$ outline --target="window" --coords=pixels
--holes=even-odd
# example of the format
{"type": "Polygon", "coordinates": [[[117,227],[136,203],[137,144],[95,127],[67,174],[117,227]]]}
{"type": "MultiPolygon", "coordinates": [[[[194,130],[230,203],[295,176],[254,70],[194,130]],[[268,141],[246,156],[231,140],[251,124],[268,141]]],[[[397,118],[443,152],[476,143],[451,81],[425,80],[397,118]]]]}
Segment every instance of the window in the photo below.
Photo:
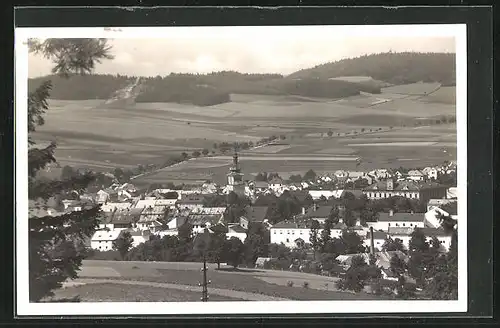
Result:
{"type": "Polygon", "coordinates": [[[286,240],[287,244],[289,241],[288,237],[286,240]]]}
{"type": "Polygon", "coordinates": [[[388,224],[389,228],[391,225],[389,222],[388,224]]]}
{"type": "Polygon", "coordinates": [[[273,234],[276,234],[276,231],[274,231],[273,234]]]}
{"type": "Polygon", "coordinates": [[[400,224],[396,223],[396,227],[399,227],[399,225],[400,224]]]}
{"type": "Polygon", "coordinates": [[[414,226],[412,225],[414,224],[410,223],[410,227],[414,226]]]}
{"type": "Polygon", "coordinates": [[[403,223],[402,226],[405,227],[405,223],[403,223]]]}

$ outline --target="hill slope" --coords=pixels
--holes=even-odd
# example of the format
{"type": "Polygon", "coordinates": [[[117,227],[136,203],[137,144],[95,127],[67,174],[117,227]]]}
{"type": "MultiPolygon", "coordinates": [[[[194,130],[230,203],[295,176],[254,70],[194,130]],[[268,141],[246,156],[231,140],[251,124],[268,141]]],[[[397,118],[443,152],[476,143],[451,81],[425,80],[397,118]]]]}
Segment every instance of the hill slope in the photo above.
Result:
{"type": "Polygon", "coordinates": [[[404,84],[413,83],[421,81],[426,82],[438,82],[444,85],[454,85],[455,81],[455,54],[439,53],[415,53],[411,52],[399,53],[392,53],[390,52],[363,56],[355,58],[344,59],[339,61],[324,64],[308,69],[301,70],[291,74],[286,78],[291,79],[297,79],[318,78],[323,79],[334,78],[344,76],[366,76],[393,84],[404,84]]]}

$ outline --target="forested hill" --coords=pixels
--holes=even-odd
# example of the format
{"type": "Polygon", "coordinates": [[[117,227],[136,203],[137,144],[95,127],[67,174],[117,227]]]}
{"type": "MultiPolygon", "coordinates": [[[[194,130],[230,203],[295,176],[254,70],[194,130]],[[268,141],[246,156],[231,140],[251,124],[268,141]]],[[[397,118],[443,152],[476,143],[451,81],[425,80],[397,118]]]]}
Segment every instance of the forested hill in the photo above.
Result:
{"type": "MultiPolygon", "coordinates": [[[[455,54],[417,53],[383,53],[329,63],[296,72],[286,77],[278,74],[246,74],[230,71],[226,71],[207,74],[171,74],[164,77],[159,76],[141,78],[140,91],[135,99],[136,102],[170,102],[192,104],[199,106],[208,106],[231,101],[230,94],[294,95],[319,98],[341,98],[359,94],[360,92],[379,93],[383,83],[402,84],[418,82],[438,82],[444,85],[453,85],[455,81],[455,54]],[[346,77],[371,77],[373,80],[335,80],[331,78],[346,77]]],[[[51,95],[52,99],[69,100],[109,99],[119,90],[134,83],[136,77],[105,75],[93,75],[81,76],[77,75],[68,80],[54,75],[29,80],[29,89],[33,91],[43,80],[51,79],[53,84],[51,95]]]]}
{"type": "MultiPolygon", "coordinates": [[[[263,74],[243,74],[235,72],[220,72],[205,75],[191,74],[171,74],[167,77],[141,78],[140,94],[135,98],[135,102],[170,102],[192,104],[199,106],[207,106],[229,102],[231,93],[250,94],[283,95],[296,95],[308,97],[338,98],[356,95],[361,91],[375,93],[380,93],[380,87],[342,81],[315,79],[289,80],[279,75],[263,74]]],[[[100,99],[110,99],[116,91],[133,83],[134,77],[102,75],[76,76],[68,80],[56,76],[52,76],[30,80],[30,90],[32,90],[44,80],[51,79],[53,83],[53,89],[51,95],[52,99],[69,100],[100,99]]]]}
{"type": "Polygon", "coordinates": [[[455,85],[455,54],[441,53],[417,53],[413,52],[395,53],[390,52],[377,54],[367,55],[355,58],[344,59],[339,61],[324,64],[308,69],[301,70],[291,74],[287,78],[293,79],[316,78],[325,79],[346,76],[368,76],[374,79],[384,81],[393,84],[404,84],[415,83],[420,81],[427,82],[438,82],[444,85],[455,85]]]}

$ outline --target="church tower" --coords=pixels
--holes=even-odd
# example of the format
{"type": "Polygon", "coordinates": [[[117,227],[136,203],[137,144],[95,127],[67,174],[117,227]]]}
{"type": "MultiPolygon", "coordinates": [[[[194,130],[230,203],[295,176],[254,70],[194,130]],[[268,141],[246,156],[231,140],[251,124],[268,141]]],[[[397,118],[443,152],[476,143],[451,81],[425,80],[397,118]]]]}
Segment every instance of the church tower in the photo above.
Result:
{"type": "Polygon", "coordinates": [[[233,157],[233,164],[230,169],[230,171],[227,175],[227,179],[228,183],[227,186],[228,194],[232,191],[239,195],[244,195],[245,191],[245,186],[243,180],[243,175],[239,166],[238,159],[238,155],[235,149],[233,157]]]}

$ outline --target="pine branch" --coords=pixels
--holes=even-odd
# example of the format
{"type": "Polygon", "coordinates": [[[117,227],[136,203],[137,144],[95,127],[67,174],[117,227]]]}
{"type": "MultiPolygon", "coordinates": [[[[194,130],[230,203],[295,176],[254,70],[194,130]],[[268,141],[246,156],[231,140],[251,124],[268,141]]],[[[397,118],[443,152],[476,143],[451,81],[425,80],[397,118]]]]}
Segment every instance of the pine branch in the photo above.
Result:
{"type": "Polygon", "coordinates": [[[91,183],[95,180],[95,175],[89,172],[82,175],[73,177],[69,179],[64,180],[42,181],[38,180],[32,181],[29,185],[29,198],[34,200],[41,198],[46,200],[53,196],[62,192],[69,189],[79,191],[83,190],[91,183]]]}

